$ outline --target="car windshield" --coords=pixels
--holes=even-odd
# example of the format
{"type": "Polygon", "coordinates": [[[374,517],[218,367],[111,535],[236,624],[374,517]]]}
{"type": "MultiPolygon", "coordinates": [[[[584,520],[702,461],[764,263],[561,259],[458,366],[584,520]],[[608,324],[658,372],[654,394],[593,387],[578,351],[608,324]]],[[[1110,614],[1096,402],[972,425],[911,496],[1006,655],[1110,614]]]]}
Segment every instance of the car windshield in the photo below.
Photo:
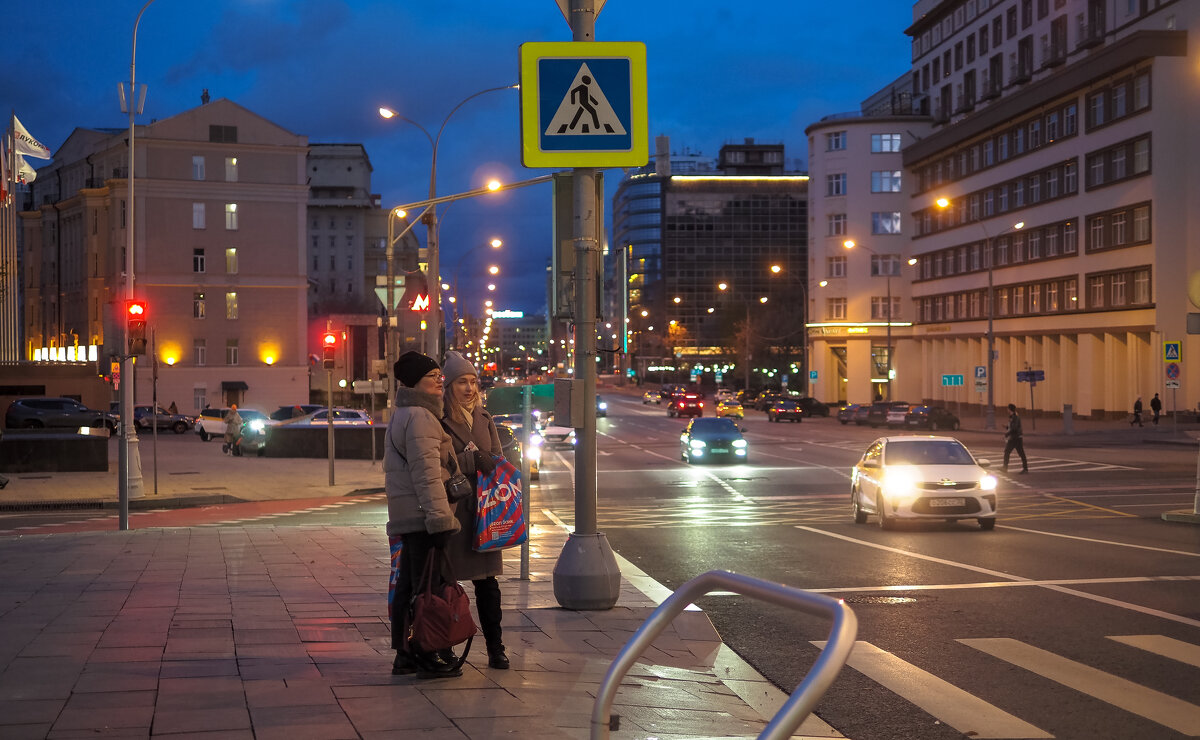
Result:
{"type": "Polygon", "coordinates": [[[888,443],[885,452],[885,465],[971,465],[976,464],[967,450],[960,442],[952,440],[927,440],[897,441],[888,443]]]}
{"type": "Polygon", "coordinates": [[[264,420],[267,418],[265,414],[256,410],[248,409],[239,409],[238,413],[242,417],[243,421],[260,420],[264,420]]]}
{"type": "Polygon", "coordinates": [[[738,432],[737,426],[732,420],[725,418],[701,418],[693,421],[691,428],[692,434],[703,433],[734,433],[738,432]]]}

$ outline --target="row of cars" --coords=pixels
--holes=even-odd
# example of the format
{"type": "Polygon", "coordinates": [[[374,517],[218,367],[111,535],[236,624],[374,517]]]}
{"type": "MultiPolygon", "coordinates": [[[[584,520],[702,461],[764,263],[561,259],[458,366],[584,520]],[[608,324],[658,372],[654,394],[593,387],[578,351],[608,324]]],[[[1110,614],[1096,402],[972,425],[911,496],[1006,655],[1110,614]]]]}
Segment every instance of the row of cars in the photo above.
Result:
{"type": "Polygon", "coordinates": [[[915,405],[904,402],[889,402],[885,401],[868,404],[850,404],[842,407],[837,414],[838,421],[844,425],[851,423],[860,426],[880,427],[885,426],[891,429],[908,428],[935,430],[959,430],[960,422],[957,416],[942,406],[930,405],[915,405]]]}
{"type": "MultiPolygon", "coordinates": [[[[736,392],[721,388],[714,393],[715,405],[712,411],[717,418],[744,418],[746,406],[765,412],[769,422],[789,421],[800,421],[807,416],[830,416],[829,407],[813,398],[779,392],[747,393],[743,391],[736,392]]],[[[666,386],[661,390],[652,390],[644,392],[642,401],[643,405],[666,403],[668,417],[703,417],[706,395],[699,391],[690,391],[680,386],[666,386]]]]}

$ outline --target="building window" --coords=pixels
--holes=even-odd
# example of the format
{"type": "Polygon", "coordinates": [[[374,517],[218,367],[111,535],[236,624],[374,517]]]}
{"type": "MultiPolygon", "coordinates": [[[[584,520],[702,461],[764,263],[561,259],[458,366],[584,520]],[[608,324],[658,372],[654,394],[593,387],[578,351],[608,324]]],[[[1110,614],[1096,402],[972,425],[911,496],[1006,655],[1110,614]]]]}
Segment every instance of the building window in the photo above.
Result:
{"type": "Polygon", "coordinates": [[[826,139],[826,151],[838,151],[846,149],[846,139],[847,141],[846,131],[829,132],[825,135],[826,139]]]}
{"type": "Polygon", "coordinates": [[[1074,194],[1077,190],[1077,164],[1073,161],[1065,164],[1063,171],[1063,184],[1064,194],[1074,194]]]}
{"type": "Polygon", "coordinates": [[[1064,254],[1074,254],[1077,250],[1077,230],[1074,222],[1067,222],[1064,226],[1063,250],[1064,254]]]}
{"type": "Polygon", "coordinates": [[[871,254],[870,274],[873,276],[898,276],[900,273],[900,259],[898,254],[887,254],[881,255],[871,254]]]}
{"type": "Polygon", "coordinates": [[[901,216],[900,212],[872,212],[872,234],[901,234],[901,216]]]}
{"type": "Polygon", "coordinates": [[[1116,273],[1111,276],[1111,300],[1110,304],[1113,308],[1127,305],[1126,286],[1126,275],[1123,273],[1116,273]]]}
{"type": "Polygon", "coordinates": [[[830,174],[826,176],[826,196],[844,196],[846,193],[846,173],[839,173],[837,174],[830,174]]]}
{"type": "Polygon", "coordinates": [[[1150,106],[1150,82],[1148,73],[1144,73],[1136,76],[1133,81],[1133,106],[1135,110],[1141,110],[1150,106]]]}
{"type": "Polygon", "coordinates": [[[206,386],[197,386],[193,388],[193,409],[198,412],[207,407],[207,390],[206,386]]]}
{"type": "Polygon", "coordinates": [[[876,321],[881,320],[894,320],[899,317],[899,306],[900,298],[897,296],[873,296],[871,300],[871,319],[876,321]],[[891,311],[887,311],[890,303],[891,311]]]}
{"type": "Polygon", "coordinates": [[[206,306],[205,293],[201,292],[195,292],[193,295],[193,317],[197,319],[204,319],[206,316],[206,306]]]}
{"type": "Polygon", "coordinates": [[[1056,112],[1047,113],[1046,120],[1046,139],[1047,143],[1051,143],[1058,139],[1059,135],[1059,114],[1056,112]]]}
{"type": "Polygon", "coordinates": [[[1133,213],[1133,238],[1136,243],[1145,243],[1150,241],[1151,235],[1149,216],[1150,212],[1150,208],[1148,205],[1135,207],[1133,213]]]}
{"type": "Polygon", "coordinates": [[[1133,303],[1140,305],[1148,304],[1151,302],[1150,289],[1150,271],[1146,269],[1134,271],[1134,286],[1133,303]]]}
{"type": "Polygon", "coordinates": [[[206,339],[194,339],[193,344],[193,365],[200,367],[205,366],[207,361],[206,339]]]}
{"type": "Polygon", "coordinates": [[[1128,241],[1127,224],[1127,217],[1124,211],[1113,213],[1111,217],[1111,225],[1112,245],[1117,247],[1125,245],[1128,241]]]}
{"type": "Polygon", "coordinates": [[[226,292],[225,296],[226,318],[229,319],[234,320],[238,318],[238,294],[235,292],[226,292]]]}
{"type": "Polygon", "coordinates": [[[1036,174],[1029,178],[1029,199],[1031,204],[1035,204],[1041,201],[1041,176],[1036,174]]]}
{"type": "Polygon", "coordinates": [[[901,170],[889,170],[887,171],[872,171],[871,176],[871,193],[896,192],[901,192],[901,170]]]}
{"type": "Polygon", "coordinates": [[[871,134],[871,149],[872,153],[901,152],[901,135],[896,132],[891,134],[871,134]]]}
{"type": "Polygon", "coordinates": [[[227,203],[225,206],[225,226],[227,230],[238,230],[238,224],[237,203],[227,203]]]}
{"type": "Polygon", "coordinates": [[[1002,266],[1008,264],[1009,254],[1009,239],[1007,237],[997,240],[995,246],[995,254],[996,264],[1002,266]]]}
{"type": "Polygon", "coordinates": [[[1104,300],[1105,294],[1103,277],[1096,276],[1089,278],[1089,308],[1100,308],[1104,307],[1104,300]]]}
{"type": "Polygon", "coordinates": [[[1105,221],[1104,216],[1096,216],[1089,219],[1089,229],[1087,250],[1097,250],[1105,248],[1105,221]]]}
{"type": "Polygon", "coordinates": [[[1045,298],[1045,310],[1048,312],[1057,312],[1059,309],[1059,298],[1058,300],[1059,287],[1057,283],[1050,283],[1046,285],[1045,298]]]}
{"type": "Polygon", "coordinates": [[[238,159],[235,157],[225,157],[225,178],[227,182],[238,182],[238,159]]]}
{"type": "Polygon", "coordinates": [[[215,143],[237,143],[237,126],[209,125],[209,141],[215,143]]]}
{"type": "Polygon", "coordinates": [[[829,298],[826,302],[828,320],[845,320],[847,316],[847,298],[829,298]]]}
{"type": "Polygon", "coordinates": [[[1063,109],[1063,136],[1073,136],[1077,131],[1077,104],[1070,104],[1063,109]]]}
{"type": "Polygon", "coordinates": [[[239,353],[238,338],[226,339],[226,365],[235,366],[239,364],[239,353]]]}
{"type": "Polygon", "coordinates": [[[193,248],[193,273],[202,273],[206,272],[205,250],[201,248],[193,248]]]}
{"type": "Polygon", "coordinates": [[[1041,231],[1034,230],[1028,234],[1028,256],[1031,261],[1041,259],[1041,231]]]}
{"type": "Polygon", "coordinates": [[[1133,145],[1133,170],[1134,174],[1141,174],[1149,171],[1150,167],[1150,141],[1148,137],[1135,141],[1133,145]]]}
{"type": "Polygon", "coordinates": [[[846,274],[846,266],[847,262],[846,257],[842,256],[827,257],[827,277],[832,278],[843,278],[846,274]]]}
{"type": "Polygon", "coordinates": [[[238,256],[236,248],[227,248],[225,251],[225,265],[227,274],[238,274],[238,256]]]}
{"type": "Polygon", "coordinates": [[[1064,282],[1064,302],[1063,306],[1064,310],[1073,310],[1078,307],[1077,282],[1075,278],[1070,278],[1064,282]]]}
{"type": "Polygon", "coordinates": [[[846,214],[827,214],[827,223],[828,227],[827,232],[829,236],[845,235],[847,232],[847,218],[846,214]]]}
{"type": "Polygon", "coordinates": [[[205,203],[193,203],[193,229],[205,229],[205,203]]]}
{"type": "Polygon", "coordinates": [[[1029,286],[1029,314],[1038,314],[1042,312],[1041,303],[1042,288],[1040,284],[1029,286]]]}
{"type": "Polygon", "coordinates": [[[202,156],[192,156],[192,179],[194,180],[201,181],[205,179],[205,158],[202,156]]]}

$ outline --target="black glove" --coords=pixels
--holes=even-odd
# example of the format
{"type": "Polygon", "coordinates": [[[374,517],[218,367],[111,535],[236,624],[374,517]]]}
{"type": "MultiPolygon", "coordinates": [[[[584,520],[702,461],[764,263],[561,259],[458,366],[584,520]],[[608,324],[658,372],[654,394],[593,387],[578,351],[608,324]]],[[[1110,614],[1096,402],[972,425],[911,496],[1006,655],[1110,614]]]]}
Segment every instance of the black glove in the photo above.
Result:
{"type": "Polygon", "coordinates": [[[454,533],[449,530],[439,532],[430,534],[430,542],[433,548],[440,549],[445,549],[454,533]]]}
{"type": "Polygon", "coordinates": [[[491,455],[485,455],[485,454],[477,449],[474,453],[474,460],[475,470],[482,473],[486,476],[491,474],[494,470],[496,466],[491,455]]]}

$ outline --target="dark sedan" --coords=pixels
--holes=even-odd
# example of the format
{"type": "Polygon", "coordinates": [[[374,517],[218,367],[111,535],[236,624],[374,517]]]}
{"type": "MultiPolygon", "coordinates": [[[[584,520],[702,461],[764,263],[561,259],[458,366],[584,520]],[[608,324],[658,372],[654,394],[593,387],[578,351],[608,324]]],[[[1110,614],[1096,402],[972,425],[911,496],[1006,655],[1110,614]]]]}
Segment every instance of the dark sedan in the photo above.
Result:
{"type": "Polygon", "coordinates": [[[830,407],[827,405],[811,397],[803,397],[796,400],[806,416],[813,417],[830,417],[830,407]]]}
{"type": "Polygon", "coordinates": [[[798,403],[791,400],[778,400],[767,406],[766,413],[768,422],[775,422],[788,421],[801,422],[804,414],[798,403]]]}
{"type": "Polygon", "coordinates": [[[838,410],[837,417],[838,421],[842,424],[845,425],[854,420],[856,414],[860,408],[860,404],[848,404],[843,406],[838,410]]]}
{"type": "Polygon", "coordinates": [[[703,417],[703,403],[698,394],[686,393],[688,394],[677,395],[673,397],[668,407],[667,413],[669,417],[682,417],[686,416],[699,417],[703,417]]]}
{"type": "Polygon", "coordinates": [[[947,409],[940,406],[919,405],[911,407],[905,417],[905,426],[909,428],[922,428],[932,430],[944,429],[949,430],[958,430],[960,426],[960,421],[958,417],[947,409]]]}
{"type": "Polygon", "coordinates": [[[747,461],[748,448],[740,427],[731,419],[710,417],[693,419],[684,430],[680,437],[681,447],[681,460],[690,463],[716,459],[723,459],[743,463],[747,461]]]}

